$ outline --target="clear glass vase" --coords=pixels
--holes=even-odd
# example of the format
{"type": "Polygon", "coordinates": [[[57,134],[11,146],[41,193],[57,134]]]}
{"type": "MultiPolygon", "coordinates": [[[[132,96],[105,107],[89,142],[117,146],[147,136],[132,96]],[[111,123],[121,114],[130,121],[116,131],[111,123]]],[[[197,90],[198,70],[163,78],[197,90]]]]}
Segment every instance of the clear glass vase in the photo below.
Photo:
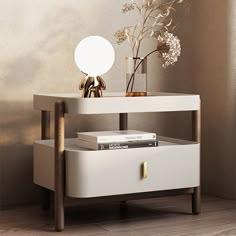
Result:
{"type": "Polygon", "coordinates": [[[137,57],[139,58],[126,58],[126,96],[147,96],[147,58],[143,58],[137,57]]]}

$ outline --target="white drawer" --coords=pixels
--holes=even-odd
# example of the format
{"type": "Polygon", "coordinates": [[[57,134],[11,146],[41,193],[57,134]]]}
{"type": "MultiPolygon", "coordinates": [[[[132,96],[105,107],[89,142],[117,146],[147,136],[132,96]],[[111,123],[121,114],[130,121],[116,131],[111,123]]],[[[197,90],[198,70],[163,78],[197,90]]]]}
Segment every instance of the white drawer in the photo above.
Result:
{"type": "MultiPolygon", "coordinates": [[[[66,146],[66,195],[71,197],[80,198],[85,198],[134,193],[173,189],[193,187],[199,186],[200,162],[200,145],[189,142],[174,143],[158,142],[161,144],[157,147],[115,150],[97,151],[88,151],[78,150],[72,139],[66,146]],[[142,167],[144,162],[147,162],[147,178],[143,178],[142,167]]],[[[43,141],[35,142],[34,169],[34,182],[42,186],[53,190],[54,186],[53,141],[49,146],[49,142],[43,141]],[[44,155],[44,160],[43,162],[40,153],[44,155]]]]}

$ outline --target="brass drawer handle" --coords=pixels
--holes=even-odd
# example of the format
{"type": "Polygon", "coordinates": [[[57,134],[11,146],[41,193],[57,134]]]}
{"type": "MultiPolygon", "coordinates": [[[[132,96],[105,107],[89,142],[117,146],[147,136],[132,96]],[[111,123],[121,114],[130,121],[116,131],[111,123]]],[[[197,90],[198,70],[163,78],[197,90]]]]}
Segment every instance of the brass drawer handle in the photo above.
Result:
{"type": "Polygon", "coordinates": [[[148,169],[147,162],[146,161],[142,163],[142,178],[145,179],[148,177],[148,169]]]}

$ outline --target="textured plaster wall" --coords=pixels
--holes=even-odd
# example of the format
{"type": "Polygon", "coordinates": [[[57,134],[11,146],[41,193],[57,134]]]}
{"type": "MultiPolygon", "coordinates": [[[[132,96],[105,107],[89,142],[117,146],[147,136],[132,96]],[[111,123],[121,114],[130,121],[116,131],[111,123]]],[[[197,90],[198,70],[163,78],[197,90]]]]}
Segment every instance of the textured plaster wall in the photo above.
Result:
{"type": "MultiPolygon", "coordinates": [[[[125,91],[125,63],[124,59],[128,54],[129,49],[127,45],[117,46],[112,33],[124,25],[132,24],[133,18],[122,14],[120,9],[125,0],[114,1],[106,0],[93,1],[81,0],[52,0],[48,1],[34,0],[0,0],[0,100],[0,207],[37,201],[39,197],[39,188],[32,184],[32,163],[33,141],[40,138],[40,112],[33,110],[32,101],[34,93],[73,92],[78,91],[78,82],[82,75],[76,67],[73,58],[74,48],[81,39],[90,35],[100,35],[110,40],[116,50],[116,60],[112,69],[103,77],[106,82],[108,91],[125,91]]],[[[186,20],[182,20],[184,26],[179,34],[185,36],[183,40],[183,54],[179,64],[175,67],[166,71],[164,76],[158,60],[155,56],[150,59],[149,70],[149,91],[170,91],[189,92],[191,88],[191,80],[189,75],[191,67],[188,57],[191,50],[186,46],[190,37],[189,25],[186,20]]],[[[159,132],[160,133],[176,134],[181,130],[180,136],[189,136],[187,129],[189,125],[188,118],[181,129],[177,124],[183,117],[177,118],[174,114],[170,118],[158,117],[154,114],[145,114],[143,115],[132,115],[130,128],[136,128],[159,132]],[[170,126],[167,121],[174,121],[170,126]]],[[[75,136],[75,130],[87,130],[118,129],[118,115],[108,116],[93,117],[81,116],[79,122],[77,117],[70,118],[71,126],[67,126],[66,135],[71,137],[75,136]]],[[[155,45],[151,43],[143,49],[143,53],[155,45]]]]}

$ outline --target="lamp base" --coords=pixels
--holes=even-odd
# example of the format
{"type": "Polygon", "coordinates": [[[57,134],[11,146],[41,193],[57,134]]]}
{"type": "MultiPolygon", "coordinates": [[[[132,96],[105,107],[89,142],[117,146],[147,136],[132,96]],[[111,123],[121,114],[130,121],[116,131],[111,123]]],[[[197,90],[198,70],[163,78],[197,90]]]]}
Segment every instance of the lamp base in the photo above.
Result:
{"type": "Polygon", "coordinates": [[[94,76],[94,77],[86,75],[81,81],[79,85],[79,89],[82,90],[83,90],[82,97],[86,98],[93,97],[102,97],[102,90],[105,90],[106,88],[106,86],[104,80],[99,76],[94,76]]]}

